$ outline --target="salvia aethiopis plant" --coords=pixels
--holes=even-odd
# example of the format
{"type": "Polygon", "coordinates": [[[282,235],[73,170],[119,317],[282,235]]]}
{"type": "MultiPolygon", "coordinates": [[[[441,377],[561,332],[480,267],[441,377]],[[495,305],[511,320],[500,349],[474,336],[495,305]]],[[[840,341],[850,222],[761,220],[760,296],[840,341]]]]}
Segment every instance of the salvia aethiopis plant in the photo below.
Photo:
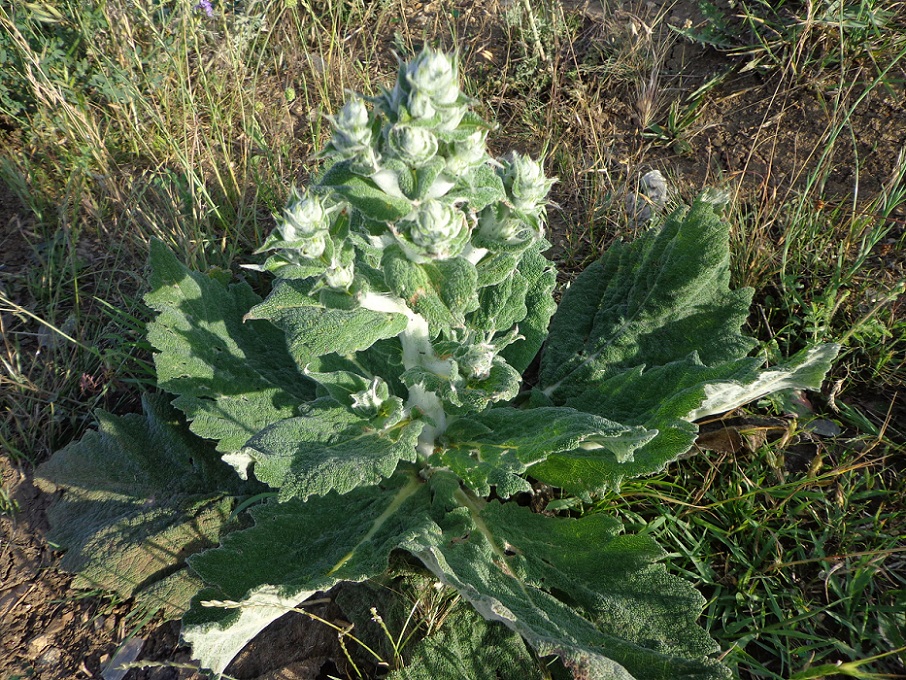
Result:
{"type": "Polygon", "coordinates": [[[43,486],[66,490],[51,510],[52,540],[67,548],[62,565],[78,573],[76,585],[109,588],[182,621],[182,633],[202,667],[221,674],[245,645],[275,619],[328,590],[365,637],[373,601],[390,611],[386,578],[419,579],[458,595],[443,626],[425,627],[400,654],[392,678],[658,678],[727,678],[713,641],[697,621],[704,602],[692,585],[666,571],[663,551],[649,536],[628,534],[617,517],[580,511],[584,503],[619,490],[622,479],[655,473],[693,446],[699,418],[725,412],[779,389],[818,389],[838,348],[817,345],[770,369],[749,355],[756,343],[741,333],[752,291],[730,289],[728,233],[717,194],[707,194],[630,243],[616,243],[554,302],[555,270],[545,256],[545,202],[551,184],[538,161],[517,153],[493,160],[485,148],[491,126],[470,110],[470,101],[459,89],[456,59],[428,49],[400,68],[395,85],[375,98],[352,96],[331,120],[334,135],[323,152],[324,170],[305,190],[294,192],[255,267],[274,276],[266,299],[227,274],[190,272],[161,243],[152,244],[150,307],[158,313],[148,327],[162,394],[145,396],[143,415],[99,415],[100,427],[53,456],[38,472],[43,486]],[[521,377],[537,358],[530,387],[521,377]]]}

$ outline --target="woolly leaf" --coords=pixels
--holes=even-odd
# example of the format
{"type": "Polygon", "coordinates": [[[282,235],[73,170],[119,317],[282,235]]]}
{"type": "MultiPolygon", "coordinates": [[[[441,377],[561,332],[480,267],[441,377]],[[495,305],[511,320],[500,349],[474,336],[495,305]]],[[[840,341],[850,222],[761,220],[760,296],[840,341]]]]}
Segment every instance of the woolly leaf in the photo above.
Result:
{"type": "Polygon", "coordinates": [[[324,392],[334,400],[347,408],[352,408],[354,401],[352,395],[368,388],[368,382],[364,377],[353,371],[340,370],[319,372],[310,369],[306,371],[306,375],[317,382],[324,392]]]}
{"type": "Polygon", "coordinates": [[[255,477],[280,491],[281,500],[296,497],[305,499],[313,495],[323,495],[331,491],[346,493],[357,487],[374,484],[391,475],[400,461],[413,461],[416,455],[415,446],[424,422],[405,420],[383,430],[370,426],[369,421],[342,407],[336,406],[332,399],[318,400],[303,411],[301,416],[280,421],[263,430],[251,439],[244,450],[255,463],[255,477]]]}
{"type": "Polygon", "coordinates": [[[283,333],[267,321],[243,321],[244,315],[261,300],[245,283],[224,284],[217,275],[208,276],[190,270],[162,243],[154,240],[151,245],[151,291],[145,297],[146,304],[160,313],[148,325],[148,340],[157,351],[154,358],[160,387],[179,396],[174,403],[190,418],[192,430],[202,437],[219,440],[218,451],[235,452],[255,433],[267,425],[293,414],[297,406],[314,398],[314,385],[301,374],[286,349],[283,333]]]}
{"type": "Polygon", "coordinates": [[[557,403],[591,383],[632,367],[663,365],[697,352],[702,362],[709,365],[741,359],[755,344],[738,331],[747,316],[752,289],[729,290],[729,231],[711,202],[699,199],[688,212],[676,211],[657,232],[649,232],[630,244],[616,243],[597,261],[585,270],[565,293],[551,325],[550,334],[542,360],[539,385],[557,403]]]}
{"type": "Polygon", "coordinates": [[[731,380],[706,384],[703,389],[705,397],[700,406],[686,416],[691,421],[728,411],[772,393],[792,389],[805,389],[818,390],[839,350],[839,344],[826,344],[807,348],[779,366],[763,371],[754,379],[746,382],[731,380]]]}
{"type": "Polygon", "coordinates": [[[657,436],[633,453],[633,459],[621,463],[600,451],[577,450],[554,454],[529,470],[532,476],[567,492],[587,498],[608,489],[617,489],[623,479],[655,473],[693,447],[699,428],[690,421],[728,411],[782,389],[818,389],[838,350],[837,346],[828,344],[806,349],[780,365],[764,371],[758,371],[759,359],[744,359],[711,367],[704,366],[694,354],[686,360],[642,372],[641,368],[620,373],[565,402],[578,409],[608,415],[626,423],[638,423],[658,431],[657,436]],[[664,385],[674,385],[670,395],[664,395],[664,385]]]}
{"type": "Polygon", "coordinates": [[[519,264],[519,272],[525,277],[527,284],[525,303],[527,313],[518,323],[519,333],[523,338],[504,348],[501,354],[520,374],[525,371],[534,359],[548,335],[548,329],[551,318],[557,308],[552,293],[556,283],[556,273],[550,262],[541,253],[550,245],[543,241],[536,246],[527,250],[523,255],[519,264]]]}
{"type": "Polygon", "coordinates": [[[476,293],[478,275],[475,266],[463,258],[458,257],[425,263],[423,267],[432,285],[446,305],[460,322],[464,314],[472,311],[478,307],[478,299],[476,293]]]}
{"type": "Polygon", "coordinates": [[[493,168],[486,164],[481,164],[460,180],[461,184],[455,191],[459,191],[468,202],[470,209],[478,212],[488,205],[505,200],[506,194],[503,183],[499,175],[493,168]]]}
{"type": "Polygon", "coordinates": [[[632,460],[619,463],[602,451],[578,450],[551,456],[531,469],[531,475],[565,491],[585,498],[608,489],[618,489],[623,479],[647,475],[659,471],[693,446],[699,428],[688,420],[688,415],[703,402],[706,385],[713,381],[733,379],[745,382],[757,378],[760,359],[743,359],[714,367],[706,367],[694,353],[685,359],[646,370],[642,366],[623,371],[597,383],[590,383],[563,400],[567,406],[630,425],[638,425],[657,431],[657,436],[633,453],[632,460]],[[665,385],[673,386],[666,394],[665,385]]]}
{"type": "Polygon", "coordinates": [[[622,480],[652,473],[663,469],[665,465],[691,449],[697,436],[698,428],[694,424],[679,420],[672,420],[663,424],[649,423],[660,427],[650,429],[657,434],[641,447],[634,450],[632,459],[620,462],[606,449],[576,449],[560,453],[553,453],[547,459],[532,466],[527,474],[567,493],[588,501],[605,492],[619,490],[622,480]]]}
{"type": "Polygon", "coordinates": [[[478,292],[480,307],[468,317],[468,323],[471,327],[484,331],[507,331],[527,316],[528,310],[526,306],[526,296],[528,292],[529,281],[518,269],[498,284],[481,288],[478,292]]]}
{"type": "MultiPolygon", "coordinates": [[[[444,159],[436,157],[430,161],[430,162],[414,171],[415,187],[415,195],[412,197],[418,200],[424,200],[429,197],[429,194],[435,186],[435,182],[441,174],[445,171],[446,163],[444,159]]],[[[447,180],[440,180],[445,183],[445,188],[452,184],[447,180]]]]}
{"type": "Polygon", "coordinates": [[[498,284],[510,276],[517,266],[519,261],[519,257],[513,253],[505,252],[498,253],[488,253],[476,266],[478,277],[477,283],[479,288],[485,287],[498,284]]]}
{"type": "Polygon", "coordinates": [[[444,448],[435,456],[464,480],[473,490],[482,495],[489,495],[491,485],[497,485],[497,495],[504,497],[529,489],[526,483],[515,477],[535,464],[561,452],[583,451],[572,455],[581,456],[592,453],[617,465],[632,460],[634,451],[652,439],[656,433],[640,427],[629,427],[589,414],[565,408],[541,408],[526,410],[495,408],[468,419],[462,419],[452,424],[445,433],[444,448]],[[545,423],[543,428],[535,427],[538,422],[545,423]]]}
{"type": "Polygon", "coordinates": [[[486,619],[502,623],[521,635],[542,656],[557,655],[575,677],[596,680],[672,680],[678,678],[717,680],[730,677],[730,672],[711,656],[718,648],[696,621],[705,601],[690,584],[670,575],[659,561],[665,553],[647,537],[621,535],[619,521],[599,514],[576,519],[555,518],[536,514],[516,504],[482,503],[456,490],[463,507],[447,513],[442,523],[444,535],[428,538],[416,555],[442,582],[456,588],[486,619]]]}
{"type": "Polygon", "coordinates": [[[341,581],[359,582],[386,570],[390,553],[402,545],[412,533],[437,533],[426,509],[431,506],[428,488],[414,474],[396,475],[382,487],[362,487],[342,497],[334,493],[304,502],[295,499],[284,503],[268,503],[250,510],[255,523],[251,528],[234,532],[225,537],[220,547],[192,557],[189,565],[210,587],[198,595],[183,621],[183,637],[192,644],[194,656],[207,668],[220,673],[246,644],[271,622],[318,591],[327,590],[341,581]],[[204,606],[211,602],[237,602],[240,606],[204,606]]]}
{"type": "Polygon", "coordinates": [[[257,485],[242,483],[228,466],[220,462],[211,445],[190,434],[162,396],[143,397],[144,415],[134,414],[118,417],[99,412],[100,430],[87,432],[82,439],[67,446],[38,468],[35,481],[45,492],[63,488],[65,492],[47,512],[52,526],[47,538],[67,549],[60,563],[65,570],[79,572],[72,584],[76,587],[115,591],[125,598],[134,597],[139,605],[150,609],[162,609],[169,619],[181,615],[202,583],[184,569],[187,556],[216,544],[237,496],[256,491],[257,485]]]}
{"type": "Polygon", "coordinates": [[[406,667],[390,674],[387,680],[433,680],[459,678],[467,678],[471,680],[540,680],[542,676],[537,663],[520,636],[500,624],[488,622],[470,607],[460,604],[447,614],[442,628],[415,644],[406,667]]]}
{"type": "Polygon", "coordinates": [[[413,208],[412,203],[403,197],[390,196],[371,181],[350,171],[350,161],[342,161],[333,165],[320,177],[316,186],[318,190],[332,189],[342,196],[354,207],[369,219],[381,222],[393,222],[409,214],[413,208]]]}
{"type": "Polygon", "coordinates": [[[689,420],[705,399],[705,386],[723,381],[746,384],[757,379],[762,361],[757,358],[746,358],[713,366],[704,365],[694,352],[685,358],[659,366],[650,367],[640,366],[619,372],[601,381],[583,386],[583,390],[576,390],[562,401],[570,407],[593,413],[625,423],[636,424],[671,421],[680,419],[689,420]],[[671,385],[669,391],[665,390],[665,385],[671,385]]]}
{"type": "Polygon", "coordinates": [[[378,340],[395,336],[406,328],[406,317],[400,314],[378,312],[358,307],[345,308],[326,307],[310,294],[310,283],[298,280],[279,280],[266,300],[252,308],[246,316],[247,319],[268,319],[285,332],[290,353],[300,366],[304,368],[319,356],[334,352],[341,355],[367,349],[378,340]]]}
{"type": "Polygon", "coordinates": [[[426,319],[429,325],[432,337],[455,326],[462,324],[461,315],[454,314],[445,302],[445,297],[456,300],[468,295],[470,291],[465,289],[466,282],[461,282],[460,290],[442,294],[435,285],[426,267],[409,260],[398,246],[394,246],[386,248],[382,261],[382,266],[387,286],[391,292],[403,299],[412,310],[426,319]]]}
{"type": "Polygon", "coordinates": [[[728,229],[711,202],[702,198],[687,212],[674,213],[660,231],[649,232],[633,243],[616,245],[577,278],[565,295],[551,325],[551,334],[542,356],[539,384],[530,398],[533,406],[567,406],[620,422],[656,430],[658,435],[635,452],[632,460],[621,463],[597,451],[578,450],[554,454],[531,469],[531,476],[586,499],[608,488],[618,488],[622,478],[655,473],[692,447],[697,433],[693,420],[735,408],[779,389],[818,388],[838,349],[832,345],[810,348],[780,367],[761,373],[759,359],[744,357],[754,342],[738,331],[746,316],[751,291],[730,291],[728,229]]]}

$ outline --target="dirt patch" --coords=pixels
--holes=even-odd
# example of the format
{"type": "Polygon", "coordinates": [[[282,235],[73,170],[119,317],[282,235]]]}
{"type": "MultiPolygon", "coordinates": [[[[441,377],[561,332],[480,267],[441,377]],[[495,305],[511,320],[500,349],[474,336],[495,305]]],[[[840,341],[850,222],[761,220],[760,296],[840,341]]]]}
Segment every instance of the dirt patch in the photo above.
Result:
{"type": "Polygon", "coordinates": [[[28,266],[33,263],[33,250],[29,236],[32,232],[34,220],[10,187],[0,180],[0,255],[0,293],[15,303],[25,303],[25,288],[24,279],[28,266]]]}
{"type": "MultiPolygon", "coordinates": [[[[617,168],[628,159],[643,158],[649,165],[658,165],[697,192],[701,187],[737,179],[749,190],[804,190],[811,174],[822,174],[820,189],[826,199],[851,199],[858,183],[860,198],[870,198],[890,184],[906,139],[906,87],[903,73],[892,76],[885,86],[874,86],[871,69],[854,67],[845,76],[852,86],[841,90],[838,73],[796,79],[776,69],[766,73],[748,71],[745,57],[727,58],[712,49],[676,39],[672,46],[654,58],[656,73],[648,76],[652,87],[640,89],[599,81],[592,100],[600,105],[597,117],[610,140],[609,161],[617,168]],[[831,156],[822,152],[836,139],[831,156]],[[707,88],[700,99],[692,96],[701,87],[707,88]],[[664,131],[659,137],[652,128],[664,131]]],[[[591,21],[579,56],[594,64],[601,57],[600,27],[591,21]]],[[[693,14],[676,11],[668,23],[681,27],[693,14]]]]}
{"type": "Polygon", "coordinates": [[[0,514],[0,619],[3,623],[0,641],[0,674],[4,677],[60,679],[97,677],[103,664],[107,661],[126,630],[124,620],[130,607],[99,597],[89,597],[68,588],[72,577],[55,569],[56,555],[43,539],[48,527],[45,512],[52,499],[35,488],[23,470],[14,466],[5,458],[0,457],[3,485],[15,510],[11,516],[0,514]]]}

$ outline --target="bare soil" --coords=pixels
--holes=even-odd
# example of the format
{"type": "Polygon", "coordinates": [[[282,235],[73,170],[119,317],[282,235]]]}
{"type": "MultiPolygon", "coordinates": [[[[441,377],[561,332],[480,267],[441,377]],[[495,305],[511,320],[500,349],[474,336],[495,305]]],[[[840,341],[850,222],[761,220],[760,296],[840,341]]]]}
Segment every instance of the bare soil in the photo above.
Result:
{"type": "MultiPolygon", "coordinates": [[[[849,200],[857,177],[862,198],[878,193],[887,182],[906,143],[906,98],[901,77],[894,89],[876,88],[860,101],[864,91],[839,92],[833,82],[809,81],[791,88],[778,74],[743,73],[732,60],[699,46],[677,41],[665,57],[662,76],[668,91],[679,98],[721,72],[729,73],[710,95],[719,104],[706,107],[677,144],[656,145],[641,135],[638,93],[602,82],[584,94],[600,123],[595,133],[609,141],[608,170],[626,172],[626,159],[645,158],[646,170],[657,166],[695,188],[736,176],[753,195],[770,196],[802,186],[816,161],[814,153],[839,122],[831,117],[841,100],[853,106],[853,113],[841,132],[853,141],[826,160],[832,167],[825,194],[849,200]]],[[[33,486],[31,465],[2,450],[0,472],[15,511],[0,515],[0,678],[70,679],[123,677],[111,673],[111,661],[119,649],[137,651],[133,658],[158,665],[128,671],[124,680],[197,680],[203,677],[190,668],[190,652],[179,644],[176,623],[143,622],[132,619],[130,604],[99,594],[70,589],[71,576],[56,569],[58,554],[44,539],[48,526],[45,511],[53,499],[33,486]]],[[[344,673],[346,661],[334,632],[297,615],[283,618],[227,671],[236,678],[314,680],[344,673]]],[[[28,305],[22,280],[30,269],[41,265],[29,238],[33,218],[6,186],[0,186],[0,290],[17,304],[28,305]]],[[[601,22],[644,16],[641,10],[616,16],[620,3],[563,1],[580,16],[582,43],[573,46],[592,62],[605,33],[601,22]]],[[[467,1],[458,3],[468,20],[460,33],[476,47],[487,50],[491,67],[504,63],[512,46],[500,43],[499,19],[467,1]]],[[[441,3],[411,3],[403,20],[428,28],[441,3]]],[[[674,2],[669,23],[701,22],[696,2],[674,2]]],[[[589,213],[589,206],[578,206],[569,187],[558,186],[555,198],[565,213],[589,213]]],[[[341,623],[339,610],[327,606],[320,615],[341,623]]],[[[896,258],[896,267],[902,267],[902,255],[880,253],[876,256],[896,258]]],[[[574,123],[561,121],[566,134],[583,136],[569,127],[574,123]]],[[[650,2],[644,12],[657,11],[663,2],[650,2]]],[[[902,206],[896,216],[906,224],[902,206]]]]}

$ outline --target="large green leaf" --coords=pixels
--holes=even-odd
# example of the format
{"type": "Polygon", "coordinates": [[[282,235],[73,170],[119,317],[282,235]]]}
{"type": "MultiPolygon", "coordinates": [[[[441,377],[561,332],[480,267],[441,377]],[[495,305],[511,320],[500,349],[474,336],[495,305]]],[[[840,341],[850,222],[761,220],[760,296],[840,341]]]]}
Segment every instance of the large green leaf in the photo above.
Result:
{"type": "Polygon", "coordinates": [[[591,414],[568,408],[541,408],[525,410],[504,407],[491,409],[475,416],[458,420],[450,426],[444,436],[443,447],[435,456],[480,495],[489,495],[491,486],[495,486],[497,495],[504,498],[529,489],[528,483],[518,476],[535,464],[557,454],[579,451],[578,456],[595,454],[617,468],[633,459],[635,451],[653,438],[658,433],[639,427],[622,425],[591,414]]]}
{"type": "Polygon", "coordinates": [[[529,475],[586,498],[606,488],[618,488],[621,479],[655,473],[692,447],[698,431],[692,420],[730,410],[780,389],[818,389],[838,347],[831,345],[809,348],[780,366],[761,372],[761,360],[744,356],[755,342],[740,332],[752,292],[729,290],[729,228],[708,200],[700,199],[687,211],[676,211],[659,231],[650,231],[631,244],[618,244],[579,276],[565,295],[551,325],[551,333],[542,356],[539,384],[532,394],[532,406],[565,406],[620,422],[656,430],[658,435],[635,452],[632,460],[621,463],[595,451],[577,450],[555,454],[531,468],[529,475]]]}
{"type": "Polygon", "coordinates": [[[663,423],[648,423],[657,434],[645,444],[634,451],[632,459],[620,462],[605,449],[577,449],[553,454],[529,468],[527,475],[589,502],[604,492],[618,490],[624,479],[651,474],[660,470],[679,456],[692,448],[698,433],[697,425],[680,420],[672,419],[663,423]]]}
{"type": "Polygon", "coordinates": [[[507,331],[527,316],[528,310],[526,306],[526,298],[529,288],[529,281],[518,269],[498,284],[481,288],[478,293],[480,305],[478,309],[469,315],[468,322],[470,327],[484,331],[507,331]]]}
{"type": "Polygon", "coordinates": [[[151,243],[151,291],[145,297],[145,302],[159,313],[148,325],[148,339],[157,351],[155,361],[159,386],[178,396],[174,403],[190,418],[192,430],[201,436],[219,441],[218,451],[235,452],[255,433],[267,425],[294,414],[298,405],[314,398],[314,384],[302,375],[286,349],[283,332],[266,321],[243,321],[243,316],[261,300],[245,283],[225,284],[218,275],[209,276],[189,270],[159,241],[151,243]]]}
{"type": "Polygon", "coordinates": [[[818,389],[838,350],[838,345],[829,344],[807,348],[782,364],[763,371],[758,369],[761,361],[752,357],[710,367],[703,365],[694,354],[686,359],[645,371],[640,367],[619,373],[566,399],[568,406],[616,419],[623,423],[643,425],[657,432],[657,436],[634,451],[631,460],[617,461],[601,452],[578,449],[553,454],[530,469],[529,474],[566,492],[588,498],[607,489],[617,489],[623,479],[643,476],[657,472],[692,447],[699,431],[693,420],[728,411],[779,390],[794,389],[818,389]],[[673,386],[669,394],[664,393],[664,385],[673,386]]]}
{"type": "Polygon", "coordinates": [[[459,179],[459,183],[451,192],[458,195],[469,204],[469,209],[479,212],[488,205],[506,199],[506,192],[501,177],[493,167],[488,164],[482,164],[459,179]]]}
{"type": "Polygon", "coordinates": [[[702,362],[710,365],[741,359],[754,345],[754,341],[738,331],[746,318],[752,293],[751,289],[729,290],[729,228],[717,213],[715,205],[701,198],[687,211],[676,211],[657,232],[649,232],[630,244],[616,243],[601,258],[585,270],[566,292],[551,324],[550,335],[542,358],[539,387],[558,404],[578,390],[623,370],[639,366],[657,366],[677,361],[696,351],[702,362]]]}
{"type": "Polygon", "coordinates": [[[440,286],[436,285],[427,266],[410,261],[398,246],[390,246],[385,250],[382,260],[382,268],[387,286],[392,293],[406,301],[407,305],[415,312],[423,316],[428,323],[432,337],[436,337],[442,332],[448,333],[452,327],[462,325],[462,313],[458,310],[455,314],[446,303],[445,297],[451,297],[455,300],[468,295],[469,291],[464,288],[470,282],[464,281],[449,282],[459,284],[462,290],[442,293],[443,283],[439,280],[440,286]]]}
{"type": "Polygon", "coordinates": [[[478,275],[475,265],[460,256],[451,259],[430,261],[422,265],[432,285],[438,292],[443,302],[460,321],[464,314],[473,311],[479,304],[476,292],[478,281],[478,275]]]}
{"type": "Polygon", "coordinates": [[[302,502],[296,499],[283,503],[268,503],[250,510],[255,523],[250,529],[231,533],[224,538],[222,546],[193,557],[189,565],[210,587],[198,595],[183,621],[183,637],[192,644],[194,656],[207,668],[221,673],[237,653],[259,632],[289,609],[302,603],[316,592],[326,590],[342,581],[359,582],[386,571],[390,553],[408,541],[412,535],[433,535],[439,531],[429,513],[431,505],[429,487],[413,473],[396,476],[381,487],[363,487],[343,496],[334,493],[302,502]],[[224,606],[204,606],[211,601],[235,603],[224,606]]]}
{"type": "Polygon", "coordinates": [[[705,385],[725,381],[744,383],[757,379],[762,361],[758,358],[745,358],[712,366],[704,365],[694,351],[687,357],[659,366],[648,367],[640,366],[621,371],[599,381],[575,390],[563,399],[564,403],[578,410],[597,414],[628,424],[650,424],[656,422],[662,424],[667,420],[684,419],[700,407],[705,397],[705,385]]]}
{"type": "MultiPolygon", "coordinates": [[[[464,678],[470,680],[540,680],[542,676],[537,660],[520,636],[501,624],[485,620],[469,603],[462,600],[453,588],[439,588],[435,576],[424,569],[417,569],[411,556],[399,555],[391,559],[388,574],[357,584],[350,584],[331,592],[332,598],[343,611],[344,618],[354,626],[354,638],[391,664],[395,662],[401,669],[388,675],[388,680],[440,680],[464,678]]],[[[366,662],[374,662],[373,656],[361,654],[366,662]]],[[[355,653],[355,645],[349,645],[350,652],[355,653]]]]}
{"type": "Polygon", "coordinates": [[[375,484],[392,474],[400,461],[415,461],[416,444],[425,421],[405,420],[385,429],[372,427],[368,420],[337,404],[332,398],[326,398],[313,403],[300,416],[275,423],[253,437],[244,450],[255,463],[255,477],[280,491],[281,500],[296,497],[303,499],[333,491],[343,494],[357,487],[375,484]]]}
{"type": "Polygon", "coordinates": [[[699,429],[687,418],[705,400],[705,387],[713,381],[737,380],[744,383],[757,378],[760,360],[747,358],[713,367],[703,365],[695,352],[684,359],[648,369],[641,366],[618,372],[608,378],[575,390],[563,400],[565,404],[580,411],[592,413],[629,425],[643,426],[657,432],[657,436],[633,452],[632,459],[620,462],[600,451],[578,450],[556,453],[531,468],[530,474],[538,479],[572,494],[587,498],[608,489],[618,489],[623,479],[647,475],[659,471],[693,446],[699,429]]]}
{"type": "Polygon", "coordinates": [[[461,603],[445,616],[443,624],[440,629],[415,644],[406,667],[390,674],[387,680],[441,680],[461,678],[471,680],[540,680],[542,676],[536,661],[519,635],[499,624],[485,620],[471,606],[461,603]]]}
{"type": "Polygon", "coordinates": [[[479,262],[476,266],[478,278],[477,284],[481,288],[498,284],[510,276],[510,275],[517,267],[521,254],[516,254],[508,252],[502,252],[498,253],[487,253],[479,262]]]}
{"type": "Polygon", "coordinates": [[[64,569],[78,573],[73,583],[75,587],[112,590],[125,597],[135,597],[139,606],[162,610],[170,618],[181,615],[202,583],[184,568],[187,556],[215,545],[237,497],[261,488],[241,481],[227,465],[219,461],[213,446],[191,434],[162,396],[147,396],[143,399],[144,415],[135,414],[118,417],[99,412],[100,430],[88,433],[53,456],[36,471],[36,481],[43,490],[65,489],[64,495],[47,511],[52,526],[48,539],[67,549],[60,564],[64,569]]]}
{"type": "Polygon", "coordinates": [[[456,588],[486,619],[501,622],[523,636],[542,656],[557,655],[576,677],[591,680],[672,680],[680,678],[717,680],[730,677],[729,670],[710,657],[718,648],[696,621],[705,601],[690,584],[668,574],[659,562],[664,552],[647,537],[621,535],[619,521],[602,515],[591,515],[578,520],[542,516],[514,504],[487,503],[469,498],[466,492],[455,491],[463,506],[447,513],[442,522],[444,533],[440,536],[428,536],[416,554],[441,581],[456,588]]]}
{"type": "Polygon", "coordinates": [[[354,306],[347,309],[328,307],[321,304],[317,298],[312,296],[310,282],[298,280],[279,280],[266,300],[252,308],[246,316],[247,319],[268,319],[285,332],[290,352],[301,367],[305,368],[318,357],[329,353],[346,354],[367,349],[378,340],[396,336],[406,328],[407,320],[403,314],[379,312],[354,306]]]}
{"type": "Polygon", "coordinates": [[[766,369],[750,380],[739,380],[729,379],[711,382],[704,386],[704,398],[696,409],[686,416],[690,421],[729,411],[767,395],[783,390],[802,389],[818,390],[838,353],[839,344],[825,344],[806,348],[780,365],[766,369]]]}

